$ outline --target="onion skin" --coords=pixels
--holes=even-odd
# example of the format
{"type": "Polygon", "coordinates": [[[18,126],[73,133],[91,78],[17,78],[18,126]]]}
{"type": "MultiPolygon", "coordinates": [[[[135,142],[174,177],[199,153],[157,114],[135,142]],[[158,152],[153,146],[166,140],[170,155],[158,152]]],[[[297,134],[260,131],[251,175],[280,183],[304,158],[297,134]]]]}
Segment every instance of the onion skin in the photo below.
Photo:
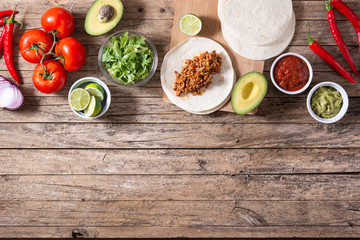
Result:
{"type": "MultiPolygon", "coordinates": [[[[7,101],[6,102],[5,106],[1,106],[0,107],[0,108],[8,110],[16,110],[22,106],[23,105],[24,97],[19,88],[18,87],[17,83],[11,81],[0,75],[0,100],[5,101],[7,101]],[[7,96],[5,95],[10,95],[11,96],[7,96]],[[10,99],[7,97],[11,97],[10,99]]],[[[0,105],[1,105],[5,102],[0,102],[0,105]]]]}

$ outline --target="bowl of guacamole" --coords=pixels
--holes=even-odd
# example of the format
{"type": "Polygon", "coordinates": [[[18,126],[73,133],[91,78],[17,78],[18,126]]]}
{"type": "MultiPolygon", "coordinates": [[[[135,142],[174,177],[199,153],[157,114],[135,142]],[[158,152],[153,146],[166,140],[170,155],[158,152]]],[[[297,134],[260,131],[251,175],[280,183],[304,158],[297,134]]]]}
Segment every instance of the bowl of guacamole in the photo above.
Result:
{"type": "Polygon", "coordinates": [[[320,122],[328,124],[336,122],[340,120],[346,113],[348,108],[349,102],[348,96],[345,90],[339,85],[333,82],[322,82],[313,87],[309,93],[307,99],[307,108],[311,116],[316,120],[320,122]]]}

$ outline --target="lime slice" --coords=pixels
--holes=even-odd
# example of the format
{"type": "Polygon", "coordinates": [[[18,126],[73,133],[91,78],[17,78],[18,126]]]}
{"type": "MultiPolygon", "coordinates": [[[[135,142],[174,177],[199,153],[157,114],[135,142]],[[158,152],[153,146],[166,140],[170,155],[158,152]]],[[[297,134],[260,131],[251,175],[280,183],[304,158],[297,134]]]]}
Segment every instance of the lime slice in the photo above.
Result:
{"type": "Polygon", "coordinates": [[[102,109],[102,107],[101,103],[98,98],[94,97],[96,96],[91,96],[91,98],[89,106],[85,109],[84,114],[88,117],[93,117],[99,114],[102,109]]]}
{"type": "Polygon", "coordinates": [[[89,84],[85,87],[85,91],[86,89],[91,95],[96,97],[97,98],[102,102],[104,98],[105,92],[102,86],[96,83],[91,83],[89,84]]]}
{"type": "Polygon", "coordinates": [[[198,34],[201,30],[202,26],[202,22],[201,22],[200,18],[193,14],[187,14],[183,16],[180,21],[180,28],[183,33],[193,36],[198,34]]]}
{"type": "Polygon", "coordinates": [[[90,94],[85,90],[81,88],[80,88],[73,90],[70,95],[69,103],[72,108],[77,111],[81,111],[87,108],[90,102],[90,94]]]}

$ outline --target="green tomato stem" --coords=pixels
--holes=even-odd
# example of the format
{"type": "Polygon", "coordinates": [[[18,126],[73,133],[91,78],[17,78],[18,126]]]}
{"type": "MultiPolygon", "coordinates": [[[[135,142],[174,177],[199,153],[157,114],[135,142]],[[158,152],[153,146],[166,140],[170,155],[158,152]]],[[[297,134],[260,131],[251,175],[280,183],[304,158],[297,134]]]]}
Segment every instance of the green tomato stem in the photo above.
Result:
{"type": "Polygon", "coordinates": [[[53,36],[53,44],[51,48],[47,53],[43,54],[42,58],[40,62],[40,63],[42,67],[44,72],[42,80],[51,80],[52,78],[51,76],[52,72],[48,72],[46,68],[43,63],[44,59],[45,61],[46,56],[50,55],[54,55],[55,54],[51,52],[54,50],[54,49],[56,45],[57,41],[58,34],[57,30],[52,30],[51,32],[53,36]]]}

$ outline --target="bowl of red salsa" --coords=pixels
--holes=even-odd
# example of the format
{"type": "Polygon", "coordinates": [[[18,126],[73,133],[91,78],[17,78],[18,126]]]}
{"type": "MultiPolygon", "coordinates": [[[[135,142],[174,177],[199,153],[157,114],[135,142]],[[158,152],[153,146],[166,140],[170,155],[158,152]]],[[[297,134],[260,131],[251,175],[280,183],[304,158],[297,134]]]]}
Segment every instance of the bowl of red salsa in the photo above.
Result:
{"type": "Polygon", "coordinates": [[[313,72],[312,67],[310,63],[306,58],[299,54],[295,53],[287,53],[279,56],[273,63],[271,69],[270,74],[272,81],[276,88],[283,92],[287,94],[298,94],[306,90],[309,86],[312,80],[313,76],[313,72]]]}

